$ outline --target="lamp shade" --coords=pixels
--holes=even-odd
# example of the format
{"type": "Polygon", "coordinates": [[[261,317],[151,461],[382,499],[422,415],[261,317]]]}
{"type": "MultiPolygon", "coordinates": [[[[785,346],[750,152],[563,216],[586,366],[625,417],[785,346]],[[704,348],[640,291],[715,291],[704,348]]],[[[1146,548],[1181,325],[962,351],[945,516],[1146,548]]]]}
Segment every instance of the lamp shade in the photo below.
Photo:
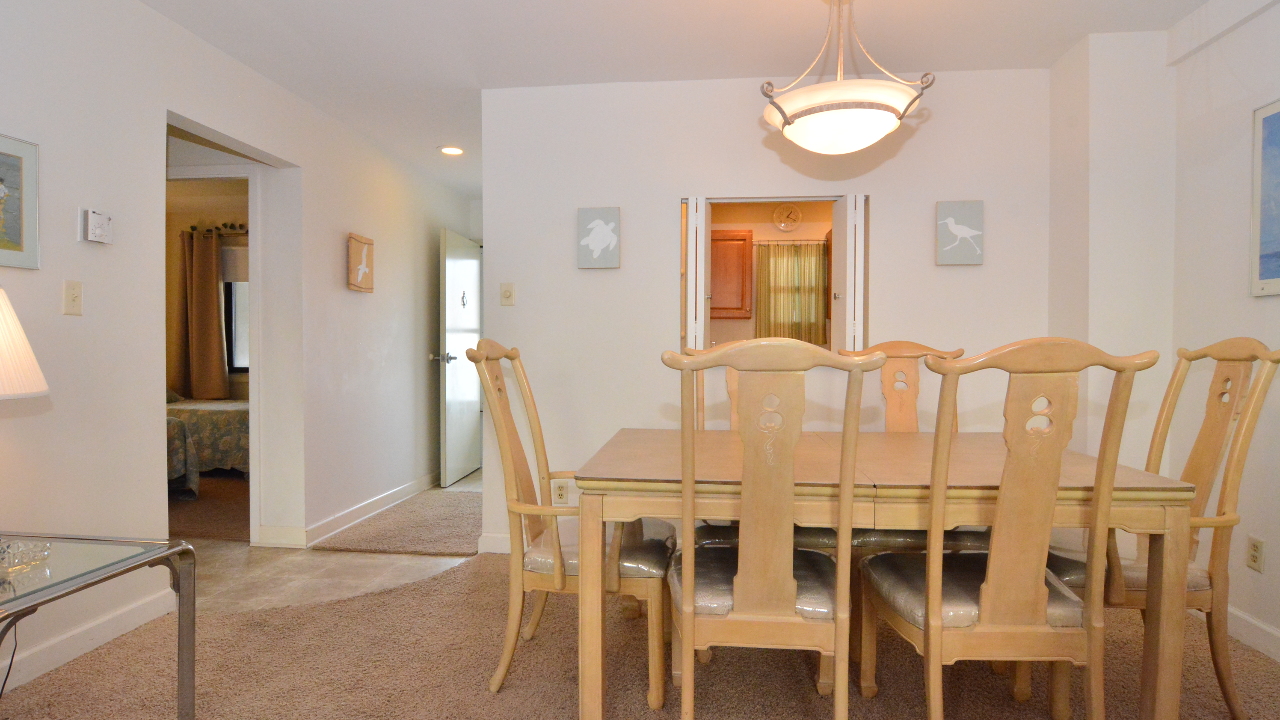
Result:
{"type": "Polygon", "coordinates": [[[784,125],[784,118],[772,104],[765,107],[764,120],[783,131],[784,136],[801,147],[816,153],[835,155],[856,152],[875,143],[898,127],[904,110],[910,111],[917,92],[907,85],[889,81],[869,79],[852,79],[819,83],[804,87],[779,95],[775,100],[787,114],[792,123],[784,125]]]}
{"type": "Polygon", "coordinates": [[[0,399],[32,397],[47,394],[49,389],[29,343],[5,291],[0,287],[0,399]]]}

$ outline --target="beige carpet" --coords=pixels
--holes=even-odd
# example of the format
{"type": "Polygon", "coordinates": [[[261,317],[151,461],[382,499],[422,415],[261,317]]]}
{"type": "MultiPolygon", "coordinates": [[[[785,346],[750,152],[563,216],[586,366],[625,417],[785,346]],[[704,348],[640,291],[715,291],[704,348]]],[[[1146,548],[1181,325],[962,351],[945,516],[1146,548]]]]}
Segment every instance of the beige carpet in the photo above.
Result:
{"type": "Polygon", "coordinates": [[[467,556],[476,554],[481,530],[481,493],[429,489],[409,498],[314,545],[315,549],[384,553],[467,556]]]}
{"type": "Polygon", "coordinates": [[[169,515],[170,537],[176,539],[198,538],[243,541],[247,542],[250,538],[249,482],[241,472],[216,470],[201,474],[198,497],[194,497],[188,492],[171,493],[169,497],[169,515]]]}
{"type": "MultiPolygon", "coordinates": [[[[322,604],[236,614],[201,613],[198,620],[198,716],[203,720],[277,718],[316,720],[440,718],[479,720],[576,718],[576,603],[572,597],[552,596],[540,635],[519,648],[504,690],[493,696],[485,687],[498,657],[505,615],[506,557],[484,554],[438,576],[393,590],[322,604]]],[[[0,702],[0,719],[170,720],[176,714],[174,656],[175,616],[170,615],[129,633],[6,695],[0,702]]],[[[697,715],[708,720],[799,720],[831,718],[831,701],[816,695],[810,678],[816,664],[810,652],[723,648],[698,674],[697,715]]],[[[612,602],[607,614],[610,718],[677,718],[678,692],[669,686],[665,710],[647,710],[644,620],[625,620],[612,602]]],[[[1024,705],[1010,700],[1005,679],[992,674],[984,663],[968,662],[945,670],[948,719],[1048,718],[1044,671],[1036,669],[1034,698],[1024,705]]],[[[850,717],[878,720],[924,718],[921,662],[909,646],[886,631],[882,631],[879,696],[868,701],[852,693],[850,717]]],[[[1141,636],[1137,612],[1111,611],[1108,653],[1109,719],[1136,718],[1141,636]]],[[[1201,621],[1189,622],[1182,719],[1228,718],[1212,674],[1201,621]]],[[[1280,664],[1236,643],[1233,647],[1239,689],[1255,719],[1275,718],[1280,707],[1280,664]]],[[[1076,717],[1081,718],[1080,671],[1076,671],[1076,717]]]]}

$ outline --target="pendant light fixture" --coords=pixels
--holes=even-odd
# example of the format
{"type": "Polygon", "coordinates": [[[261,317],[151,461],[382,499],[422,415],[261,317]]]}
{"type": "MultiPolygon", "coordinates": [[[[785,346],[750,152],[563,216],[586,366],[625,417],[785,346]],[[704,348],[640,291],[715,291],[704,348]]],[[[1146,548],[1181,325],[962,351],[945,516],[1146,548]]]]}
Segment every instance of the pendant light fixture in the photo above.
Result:
{"type": "Polygon", "coordinates": [[[834,155],[851,153],[872,145],[899,127],[901,120],[915,108],[923,93],[934,81],[933,73],[926,73],[916,82],[906,81],[886,70],[866,50],[857,33],[850,0],[829,0],[831,7],[826,38],[817,56],[808,68],[789,84],[776,91],[771,81],[764,82],[760,91],[770,101],[764,112],[765,120],[782,131],[784,136],[801,147],[816,153],[834,155]],[[851,34],[858,47],[873,65],[892,80],[844,78],[844,64],[847,33],[851,34]],[[791,90],[816,67],[830,49],[833,33],[836,38],[836,79],[791,90]],[[845,20],[846,11],[848,15],[848,33],[845,20]]]}

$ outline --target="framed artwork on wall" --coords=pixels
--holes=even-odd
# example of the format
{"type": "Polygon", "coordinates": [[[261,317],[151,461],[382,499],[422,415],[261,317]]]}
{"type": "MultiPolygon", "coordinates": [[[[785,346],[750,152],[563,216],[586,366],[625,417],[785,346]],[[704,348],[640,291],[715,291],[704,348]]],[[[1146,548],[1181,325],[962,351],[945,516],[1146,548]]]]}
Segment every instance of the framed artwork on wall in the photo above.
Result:
{"type": "Polygon", "coordinates": [[[1254,117],[1253,200],[1252,208],[1251,284],[1253,296],[1280,295],[1280,100],[1255,110],[1254,117]]]}
{"type": "Polygon", "coordinates": [[[984,201],[938,201],[936,207],[937,226],[936,245],[936,265],[982,265],[984,258],[984,201]]]}
{"type": "Polygon", "coordinates": [[[348,235],[348,288],[356,291],[370,293],[374,292],[374,240],[353,233],[348,235]]]}
{"type": "Polygon", "coordinates": [[[37,225],[38,181],[38,145],[0,135],[0,265],[33,269],[39,269],[39,245],[37,225]]]}
{"type": "Polygon", "coordinates": [[[583,269],[596,268],[620,268],[620,208],[579,208],[577,227],[577,253],[578,267],[583,269]]]}

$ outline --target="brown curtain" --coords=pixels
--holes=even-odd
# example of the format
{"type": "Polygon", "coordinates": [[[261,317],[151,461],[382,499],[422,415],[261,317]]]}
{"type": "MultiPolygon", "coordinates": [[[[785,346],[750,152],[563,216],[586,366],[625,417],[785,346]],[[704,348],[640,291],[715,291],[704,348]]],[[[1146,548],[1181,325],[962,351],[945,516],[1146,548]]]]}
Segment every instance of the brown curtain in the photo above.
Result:
{"type": "Polygon", "coordinates": [[[827,330],[829,273],[827,244],[820,242],[805,243],[760,243],[756,245],[756,298],[755,337],[787,337],[821,345],[829,343],[827,330]]]}
{"type": "Polygon", "coordinates": [[[184,397],[196,399],[227,399],[230,395],[223,319],[220,241],[215,232],[207,231],[199,234],[184,230],[167,248],[166,264],[167,276],[167,306],[166,331],[167,341],[167,375],[169,389],[184,397]]]}

